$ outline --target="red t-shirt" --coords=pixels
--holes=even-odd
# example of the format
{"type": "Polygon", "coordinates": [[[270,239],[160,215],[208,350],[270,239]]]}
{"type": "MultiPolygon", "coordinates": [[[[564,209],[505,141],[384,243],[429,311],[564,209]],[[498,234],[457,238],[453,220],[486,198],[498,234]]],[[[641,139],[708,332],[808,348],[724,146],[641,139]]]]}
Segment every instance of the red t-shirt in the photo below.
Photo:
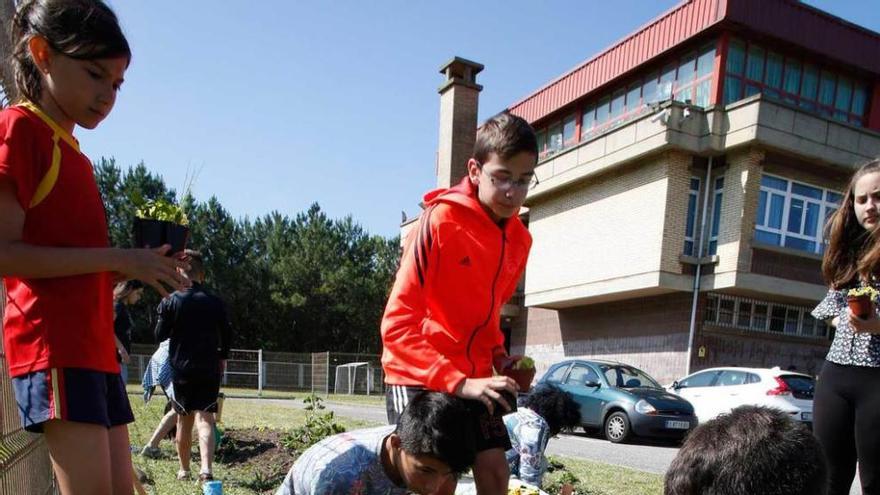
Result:
{"type": "MultiPolygon", "coordinates": [[[[80,152],[77,141],[38,110],[17,106],[0,111],[0,180],[10,181],[15,187],[18,201],[25,212],[22,242],[38,246],[100,248],[110,246],[104,208],[89,159],[80,152]]],[[[75,276],[35,279],[4,277],[7,293],[3,331],[4,347],[11,377],[49,368],[81,368],[111,373],[119,373],[114,343],[111,274],[105,272],[75,276]]]]}

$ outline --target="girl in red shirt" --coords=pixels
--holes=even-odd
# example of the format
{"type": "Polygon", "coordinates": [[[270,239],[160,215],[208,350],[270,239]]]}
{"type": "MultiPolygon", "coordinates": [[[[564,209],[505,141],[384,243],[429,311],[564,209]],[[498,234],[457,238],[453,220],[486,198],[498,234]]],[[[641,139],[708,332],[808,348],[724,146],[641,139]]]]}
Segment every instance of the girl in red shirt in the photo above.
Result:
{"type": "Polygon", "coordinates": [[[185,262],[164,256],[170,246],[153,249],[118,249],[110,247],[104,209],[89,161],[81,152],[72,134],[76,125],[93,130],[112,110],[132,54],[114,13],[100,0],[27,0],[20,5],[13,21],[13,62],[20,103],[0,112],[0,243],[0,271],[7,288],[3,330],[4,348],[23,425],[29,431],[44,432],[61,493],[132,493],[133,482],[127,426],[133,418],[115,356],[112,285],[114,278],[139,279],[167,295],[165,286],[178,290],[187,282],[176,272],[185,262]]]}

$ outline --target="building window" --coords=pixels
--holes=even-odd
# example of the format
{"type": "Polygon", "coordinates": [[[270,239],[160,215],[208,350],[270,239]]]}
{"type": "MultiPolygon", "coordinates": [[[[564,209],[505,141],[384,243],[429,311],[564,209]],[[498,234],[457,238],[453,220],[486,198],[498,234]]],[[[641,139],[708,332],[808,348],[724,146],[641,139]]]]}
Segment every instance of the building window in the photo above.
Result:
{"type": "Polygon", "coordinates": [[[691,177],[690,182],[690,187],[688,199],[687,213],[685,233],[684,254],[690,256],[695,256],[698,254],[695,248],[695,238],[697,215],[697,209],[699,201],[700,179],[697,177],[691,177]]]}
{"type": "Polygon", "coordinates": [[[567,147],[573,144],[577,141],[576,128],[576,120],[577,118],[575,114],[571,114],[571,115],[565,118],[563,122],[563,146],[567,147]]]}
{"type": "Polygon", "coordinates": [[[823,227],[830,216],[839,206],[842,196],[836,192],[770,175],[762,175],[759,202],[756,216],[755,241],[759,243],[792,248],[812,253],[824,253],[825,243],[823,237],[823,227]]]}
{"type": "Polygon", "coordinates": [[[571,114],[565,118],[562,122],[557,122],[544,129],[537,133],[538,147],[540,156],[549,156],[577,142],[576,127],[576,114],[571,114]]]}
{"type": "Polygon", "coordinates": [[[715,178],[711,205],[712,211],[709,244],[709,255],[713,255],[717,254],[718,237],[720,228],[724,180],[724,176],[715,178]]]}
{"type": "Polygon", "coordinates": [[[611,103],[610,118],[612,121],[622,116],[624,112],[625,106],[625,92],[622,88],[612,95],[611,103]]]}
{"type": "Polygon", "coordinates": [[[648,105],[671,98],[704,107],[709,105],[716,49],[713,41],[697,51],[691,51],[680,57],[667,61],[662,69],[636,79],[603,94],[583,107],[580,115],[569,115],[562,122],[556,121],[538,129],[540,159],[589,139],[615,126],[629,121],[649,111],[648,105]],[[576,123],[579,118],[581,123],[580,136],[576,130],[576,123]]]}
{"type": "Polygon", "coordinates": [[[810,314],[812,307],[807,307],[788,305],[756,300],[723,294],[709,293],[707,296],[704,323],[724,327],[742,329],[762,333],[771,333],[821,339],[826,339],[830,338],[828,326],[822,321],[815,320],[810,314]]]}
{"type": "MultiPolygon", "coordinates": [[[[698,177],[691,177],[689,193],[685,233],[684,254],[690,256],[699,256],[698,237],[696,236],[698,213],[699,197],[701,181],[698,177]]],[[[720,176],[713,179],[714,188],[713,193],[710,197],[709,210],[710,217],[709,232],[708,255],[717,255],[717,247],[720,228],[724,181],[724,177],[720,176]]]]}
{"type": "Polygon", "coordinates": [[[867,107],[868,91],[866,83],[834,71],[808,64],[803,60],[766,49],[759,45],[734,38],[728,46],[724,83],[724,103],[728,104],[759,93],[768,98],[787,102],[829,118],[863,127],[867,107]]]}
{"type": "Polygon", "coordinates": [[[585,108],[582,116],[581,133],[580,140],[586,140],[592,133],[593,128],[596,121],[596,110],[595,106],[589,106],[585,108]]]}

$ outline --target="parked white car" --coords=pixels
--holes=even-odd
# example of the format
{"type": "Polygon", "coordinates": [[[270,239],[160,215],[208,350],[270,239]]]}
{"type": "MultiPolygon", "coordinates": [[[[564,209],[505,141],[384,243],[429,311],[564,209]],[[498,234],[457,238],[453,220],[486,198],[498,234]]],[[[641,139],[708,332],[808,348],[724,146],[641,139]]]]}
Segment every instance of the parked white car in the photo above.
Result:
{"type": "Polygon", "coordinates": [[[793,419],[807,423],[812,427],[813,398],[815,385],[813,377],[801,373],[782,370],[777,367],[771,369],[761,368],[723,367],[699,371],[674,382],[665,388],[669,391],[686,399],[693,405],[697,418],[700,423],[710,420],[739,406],[752,405],[773,407],[789,414],[793,419]]]}

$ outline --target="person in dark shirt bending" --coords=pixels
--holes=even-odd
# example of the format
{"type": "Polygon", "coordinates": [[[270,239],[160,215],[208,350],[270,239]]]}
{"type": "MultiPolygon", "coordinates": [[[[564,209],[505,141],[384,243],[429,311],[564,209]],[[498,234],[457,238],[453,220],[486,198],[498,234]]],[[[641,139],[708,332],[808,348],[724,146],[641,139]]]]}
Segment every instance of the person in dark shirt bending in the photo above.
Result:
{"type": "Polygon", "coordinates": [[[205,272],[203,258],[199,251],[185,250],[185,257],[191,268],[185,274],[192,283],[192,287],[173,293],[161,302],[158,309],[158,319],[155,331],[157,342],[169,338],[169,357],[174,391],[173,406],[178,414],[177,445],[180,462],[179,479],[189,479],[192,430],[197,418],[201,462],[200,481],[212,480],[212,464],[214,448],[214,414],[217,410],[217,403],[220,383],[229,353],[231,337],[231,329],[225,305],[222,300],[208,292],[204,286],[205,272]]]}

